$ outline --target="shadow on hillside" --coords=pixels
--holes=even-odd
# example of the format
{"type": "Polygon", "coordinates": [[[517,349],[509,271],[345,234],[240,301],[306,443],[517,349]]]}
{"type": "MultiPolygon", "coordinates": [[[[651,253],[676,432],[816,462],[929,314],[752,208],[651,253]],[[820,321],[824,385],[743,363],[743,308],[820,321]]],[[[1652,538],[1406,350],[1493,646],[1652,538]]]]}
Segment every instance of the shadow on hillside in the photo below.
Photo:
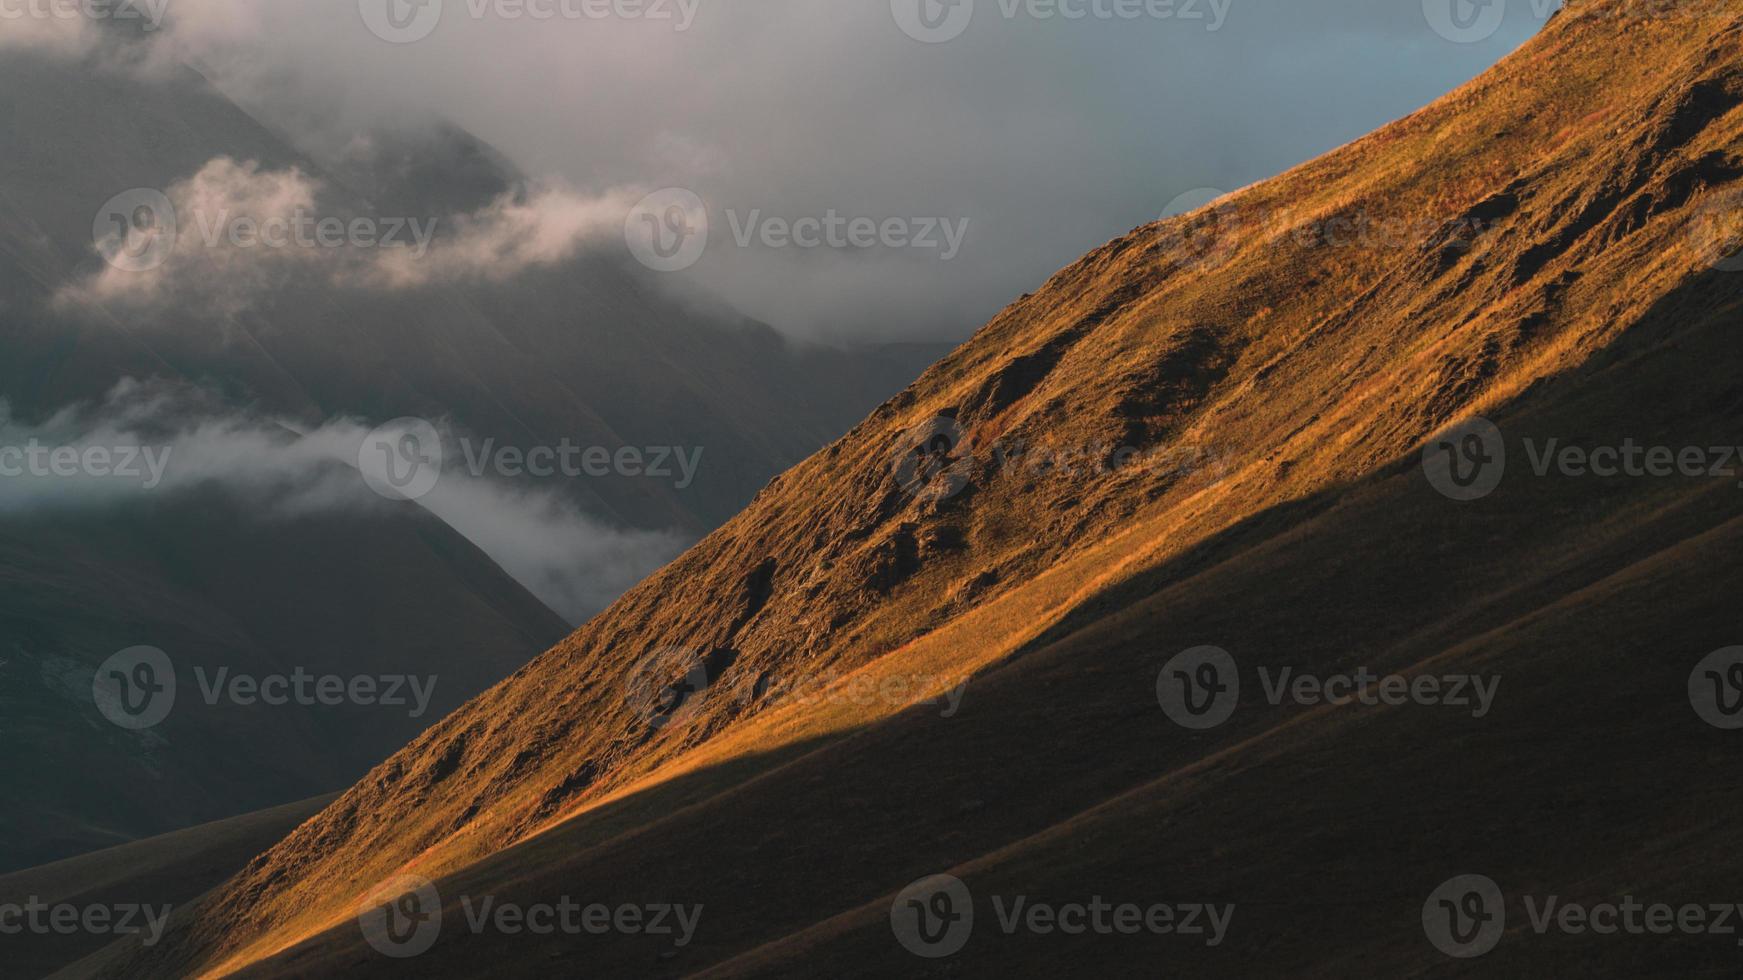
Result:
{"type": "MultiPolygon", "coordinates": [[[[551,901],[562,887],[580,901],[685,902],[674,881],[752,896],[768,936],[733,932],[696,959],[651,936],[632,940],[645,975],[678,975],[891,893],[907,882],[911,861],[946,868],[992,852],[1253,735],[1278,716],[1253,717],[1212,737],[1183,738],[1124,681],[1154,673],[1172,636],[1149,647],[1105,651],[1104,663],[1027,665],[1029,687],[998,674],[1073,635],[1349,504],[1355,512],[1319,530],[1370,529],[1372,534],[1318,542],[1355,558],[1302,544],[1243,570],[1253,594],[1193,596],[1182,618],[1217,599],[1228,617],[1264,621],[1239,633],[1256,647],[1296,632],[1300,651],[1320,657],[1359,642],[1399,639],[1466,611],[1480,591],[1507,575],[1535,591],[1513,604],[1527,610],[1599,579],[1731,514],[1710,483],[1529,479],[1529,464],[1485,506],[1450,503],[1425,484],[1407,489],[1396,478],[1422,480],[1412,453],[1352,482],[1273,508],[1093,596],[1036,640],[976,676],[970,711],[948,724],[955,770],[936,771],[938,724],[922,705],[838,735],[796,743],[685,774],[583,814],[440,881],[445,926],[436,949],[412,960],[384,960],[369,951],[350,921],[273,959],[270,972],[311,975],[337,969],[424,976],[449,976],[448,950],[463,964],[469,937],[460,896],[489,894],[503,901],[551,901]],[[1669,507],[1693,512],[1595,546],[1572,573],[1532,579],[1509,566],[1586,525],[1640,510],[1657,516],[1669,507]],[[951,838],[921,824],[910,841],[890,834],[906,813],[969,828],[951,838]],[[796,878],[830,872],[833,894],[813,894],[769,869],[784,868],[796,878]],[[1280,583],[1321,604],[1266,609],[1280,583]],[[695,826],[693,806],[717,803],[709,817],[738,822],[695,826]],[[647,882],[634,896],[589,891],[627,881],[647,882]],[[585,867],[596,873],[587,881],[562,881],[558,871],[585,867]],[[887,773],[891,782],[854,781],[859,769],[887,773]],[[1421,594],[1438,599],[1434,611],[1406,605],[1421,594]],[[820,869],[806,862],[830,853],[837,866],[820,869]],[[902,863],[883,860],[897,845],[905,848],[902,863]],[[1409,591],[1395,581],[1404,570],[1415,574],[1409,591]],[[1123,743],[1146,748],[1115,754],[1106,749],[1123,743]],[[1391,619],[1365,619],[1368,611],[1392,612],[1391,619]],[[748,788],[766,779],[764,800],[748,788]],[[1082,773],[1085,757],[1102,769],[1082,773]]],[[[1594,356],[1562,375],[1545,380],[1491,414],[1508,434],[1563,438],[1678,438],[1692,445],[1725,436],[1734,444],[1743,406],[1743,352],[1716,318],[1736,310],[1739,278],[1711,272],[1668,295],[1594,356]]],[[[573,937],[527,937],[525,945],[561,971],[581,952],[573,937]]],[[[1438,774],[1453,788],[1481,778],[1489,761],[1473,753],[1466,772],[1438,774]]],[[[1630,802],[1596,799],[1580,804],[1594,816],[1630,802]]],[[[1517,807],[1563,805],[1523,793],[1517,807]]],[[[1367,800],[1344,801],[1368,823],[1367,800]]],[[[1342,860],[1337,850],[1302,860],[1342,860]]],[[[1281,812],[1253,819],[1287,821],[1281,812]]],[[[1509,817],[1485,812],[1489,824],[1509,817]]]]}

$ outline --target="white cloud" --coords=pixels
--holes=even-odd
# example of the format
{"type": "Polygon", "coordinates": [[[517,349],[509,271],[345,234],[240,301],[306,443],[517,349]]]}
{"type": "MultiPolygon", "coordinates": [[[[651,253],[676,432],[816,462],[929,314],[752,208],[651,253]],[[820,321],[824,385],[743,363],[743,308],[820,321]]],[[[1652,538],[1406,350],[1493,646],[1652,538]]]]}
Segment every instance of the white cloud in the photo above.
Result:
{"type": "Polygon", "coordinates": [[[525,195],[507,193],[482,210],[452,219],[428,254],[406,250],[378,252],[362,270],[366,280],[392,288],[404,288],[432,282],[460,279],[507,280],[531,268],[555,265],[571,257],[583,244],[611,240],[622,233],[623,222],[640,195],[630,190],[613,191],[591,198],[566,189],[544,188],[525,195]]]}
{"type": "Polygon", "coordinates": [[[508,193],[474,213],[459,215],[359,215],[322,210],[323,185],[296,169],[266,171],[257,162],[218,157],[156,198],[151,192],[130,192],[111,203],[99,226],[108,231],[94,244],[106,267],[59,290],[55,301],[63,308],[95,305],[126,312],[159,311],[219,318],[238,315],[272,291],[296,284],[376,289],[402,289],[458,280],[505,281],[531,268],[563,262],[587,243],[621,236],[623,223],[639,194],[622,189],[591,198],[562,187],[540,187],[508,193]]]}
{"type": "MultiPolygon", "coordinates": [[[[100,405],[73,406],[36,425],[21,421],[0,401],[0,516],[15,517],[48,511],[116,508],[148,498],[217,487],[254,506],[263,521],[394,506],[370,490],[358,470],[359,453],[373,429],[353,419],[337,419],[305,432],[282,420],[235,414],[213,414],[184,395],[158,386],[124,382],[100,405]]],[[[503,478],[477,477],[450,465],[435,487],[416,503],[488,554],[512,577],[571,622],[583,621],[680,552],[687,542],[679,534],[615,528],[587,517],[576,505],[546,488],[517,485],[503,478]]]]}
{"type": "Polygon", "coordinates": [[[150,61],[190,60],[247,108],[320,156],[387,122],[445,117],[499,147],[526,172],[562,176],[586,198],[620,187],[688,187],[707,201],[719,229],[726,209],[795,221],[829,211],[882,218],[972,220],[964,254],[947,264],[914,249],[745,249],[717,237],[698,265],[660,281],[704,290],[795,335],[892,339],[965,335],[1008,302],[1096,245],[1157,217],[1169,200],[1192,187],[1242,187],[1399,117],[1480,71],[1542,25],[1537,3],[1507,5],[1506,26],[1481,43],[1455,44],[1433,34],[1420,3],[1395,0],[1237,0],[1219,30],[1179,17],[1120,22],[1003,16],[1004,4],[980,2],[968,31],[946,44],[922,44],[901,32],[885,0],[845,4],[798,0],[703,4],[689,30],[646,18],[504,18],[496,4],[448,0],[437,29],[414,44],[389,44],[366,28],[356,0],[175,0],[150,61]]]}

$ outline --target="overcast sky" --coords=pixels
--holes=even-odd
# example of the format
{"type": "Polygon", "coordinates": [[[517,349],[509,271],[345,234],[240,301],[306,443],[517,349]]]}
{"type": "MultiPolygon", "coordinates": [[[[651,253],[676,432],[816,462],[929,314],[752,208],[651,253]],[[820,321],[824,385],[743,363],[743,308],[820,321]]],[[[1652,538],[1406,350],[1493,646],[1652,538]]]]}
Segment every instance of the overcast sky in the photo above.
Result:
{"type": "Polygon", "coordinates": [[[1542,26],[1540,0],[1084,0],[696,0],[445,0],[175,0],[137,0],[168,4],[164,31],[177,56],[199,61],[222,87],[310,145],[334,145],[385,121],[444,115],[496,145],[533,177],[561,180],[585,195],[681,186],[702,198],[712,228],[704,255],[663,281],[710,292],[796,336],[829,339],[960,338],[1084,251],[1160,215],[1174,197],[1197,188],[1234,189],[1325,151],[1424,104],[1490,65],[1542,26]],[[763,220],[823,219],[829,214],[877,221],[879,243],[866,247],[771,247],[763,220]],[[937,247],[898,246],[906,236],[926,236],[937,247]]]}

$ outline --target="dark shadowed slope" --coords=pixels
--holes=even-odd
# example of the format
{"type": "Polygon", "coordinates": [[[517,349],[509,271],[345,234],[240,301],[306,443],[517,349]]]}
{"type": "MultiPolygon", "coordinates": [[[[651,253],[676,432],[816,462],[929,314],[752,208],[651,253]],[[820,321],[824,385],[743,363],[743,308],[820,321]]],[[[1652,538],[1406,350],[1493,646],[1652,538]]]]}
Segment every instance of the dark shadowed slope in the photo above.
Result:
{"type": "MultiPolygon", "coordinates": [[[[318,797],[101,850],[0,877],[0,905],[65,904],[113,908],[125,905],[177,906],[184,904],[235,873],[254,855],[331,802],[332,797],[318,797]]],[[[40,977],[76,961],[112,941],[107,935],[76,931],[63,935],[22,932],[5,940],[8,975],[40,977]]]]}

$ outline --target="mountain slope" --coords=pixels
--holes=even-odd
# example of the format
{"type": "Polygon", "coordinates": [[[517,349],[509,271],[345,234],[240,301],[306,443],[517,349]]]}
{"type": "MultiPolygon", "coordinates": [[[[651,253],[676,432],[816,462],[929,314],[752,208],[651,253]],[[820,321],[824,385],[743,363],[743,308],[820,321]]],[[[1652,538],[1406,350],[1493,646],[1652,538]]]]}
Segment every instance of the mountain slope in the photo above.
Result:
{"type": "MultiPolygon", "coordinates": [[[[321,214],[395,214],[450,221],[515,190],[521,175],[466,133],[421,129],[341,168],[328,169],[189,70],[139,77],[105,54],[69,61],[9,46],[0,64],[0,426],[30,433],[73,406],[93,412],[126,380],[150,391],[198,388],[214,420],[313,431],[335,419],[373,423],[413,414],[452,423],[455,431],[521,451],[541,446],[674,447],[703,453],[694,486],[624,475],[515,483],[504,497],[549,491],[556,520],[580,514],[603,528],[652,528],[689,541],[736,511],[773,474],[832,438],[933,358],[923,348],[856,352],[798,349],[765,326],[687,308],[616,258],[588,253],[506,282],[460,280],[400,291],[347,288],[302,272],[262,284],[242,310],[213,312],[191,302],[141,309],[113,302],[69,308],[56,298],[106,268],[93,249],[93,221],[106,200],[127,188],[172,188],[220,158],[257,163],[263,173],[296,171],[322,187],[321,214]]],[[[124,506],[0,508],[1,727],[53,748],[0,763],[11,797],[0,813],[0,869],[22,867],[345,786],[444,712],[505,676],[565,633],[568,625],[491,556],[415,508],[385,508],[361,487],[341,513],[286,516],[233,488],[264,478],[239,462],[229,479],[192,493],[142,494],[124,506]],[[225,712],[178,718],[164,731],[175,747],[108,726],[90,704],[90,672],[109,655],[140,644],[162,647],[177,664],[259,675],[302,667],[352,674],[439,674],[433,713],[412,719],[371,713],[225,712]],[[106,781],[65,778],[79,769],[109,771],[106,781]]],[[[633,570],[579,568],[613,584],[642,573],[656,559],[633,570]]],[[[599,604],[590,594],[562,614],[580,617],[599,604]]],[[[474,507],[480,525],[509,520],[474,507]]],[[[249,279],[228,267],[208,280],[249,279]]]]}
{"type": "Polygon", "coordinates": [[[25,867],[341,788],[475,693],[514,671],[567,630],[563,622],[453,531],[409,504],[345,513],[265,517],[215,490],[93,513],[74,509],[0,520],[0,661],[0,715],[5,733],[40,748],[0,760],[0,775],[12,793],[0,816],[0,870],[25,867]],[[274,706],[217,695],[209,702],[202,686],[238,677],[289,676],[297,669],[314,676],[435,678],[427,706],[297,703],[274,706]],[[177,685],[169,715],[152,729],[133,731],[111,722],[93,701],[93,677],[110,656],[143,645],[167,654],[177,685]]]}
{"type": "MultiPolygon", "coordinates": [[[[1713,777],[1727,743],[1688,706],[1689,669],[1736,636],[1724,609],[1737,578],[1735,480],[1533,475],[1528,444],[1724,446],[1743,420],[1733,274],[1712,268],[1735,225],[1730,199],[1743,159],[1743,4],[1678,19],[1634,17],[1628,3],[1588,0],[1485,76],[1412,117],[1199,213],[1137,230],[1059,273],[838,443],[779,478],[742,514],[545,656],[427,733],[179,921],[164,945],[132,955],[114,975],[474,975],[482,969],[534,972],[572,956],[590,972],[734,975],[925,972],[889,933],[891,900],[916,877],[953,870],[981,894],[1237,903],[1240,941],[1208,948],[1152,936],[1121,942],[1002,936],[985,924],[959,959],[931,969],[1049,973],[1162,957],[1210,974],[1340,974],[1381,963],[1408,974],[1452,969],[1422,937],[1422,900],[1449,876],[1483,870],[1511,888],[1594,897],[1662,890],[1663,901],[1716,900],[1740,869],[1718,817],[1737,802],[1713,777]],[[1174,725],[1157,705],[1157,675],[1175,654],[1205,643],[1229,649],[1246,669],[1498,673],[1501,694],[1484,720],[1448,708],[1266,705],[1253,683],[1232,723],[1197,734],[1174,725]],[[504,901],[702,902],[708,915],[696,941],[678,951],[647,937],[468,934],[461,896],[504,901]],[[400,873],[435,878],[446,916],[436,950],[412,961],[376,956],[356,926],[358,902],[400,873]],[[1452,501],[1422,475],[1423,446],[1446,426],[1480,413],[1498,424],[1510,449],[1507,479],[1482,500],[1452,501]],[[909,440],[950,430],[965,434],[954,456],[904,469],[909,440]],[[972,676],[955,713],[922,702],[972,676]]],[[[1574,963],[1598,973],[1654,960],[1690,976],[1730,968],[1726,941],[1621,939],[1614,945],[1508,934],[1503,973],[1574,963]]]]}
{"type": "MultiPolygon", "coordinates": [[[[33,898],[44,903],[113,906],[124,904],[182,905],[235,873],[249,858],[331,802],[329,796],[289,804],[122,845],[14,873],[0,876],[0,905],[22,905],[33,898]]],[[[19,934],[6,939],[8,973],[43,977],[108,943],[107,937],[77,931],[70,935],[19,934]]]]}

